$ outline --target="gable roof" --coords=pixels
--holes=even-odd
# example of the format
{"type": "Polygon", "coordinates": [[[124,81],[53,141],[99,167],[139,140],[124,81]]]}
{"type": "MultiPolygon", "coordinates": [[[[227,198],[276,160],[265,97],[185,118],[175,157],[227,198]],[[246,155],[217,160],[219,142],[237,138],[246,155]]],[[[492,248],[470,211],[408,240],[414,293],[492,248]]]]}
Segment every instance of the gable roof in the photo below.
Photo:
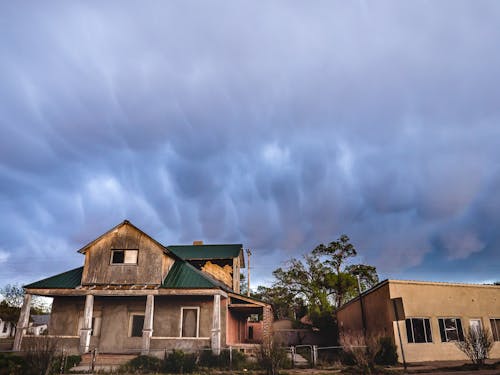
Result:
{"type": "Polygon", "coordinates": [[[166,248],[183,259],[188,260],[199,260],[222,259],[230,259],[238,257],[240,258],[240,267],[244,269],[243,244],[213,244],[209,245],[170,245],[166,248]]]}
{"type": "Polygon", "coordinates": [[[24,285],[24,288],[32,289],[39,288],[69,289],[73,289],[81,285],[81,281],[83,269],[83,267],[79,267],[72,270],[61,273],[45,279],[43,279],[27,285],[24,285]]]}
{"type": "Polygon", "coordinates": [[[123,226],[127,225],[139,232],[148,238],[156,244],[166,252],[168,252],[167,248],[149,235],[134,225],[128,220],[124,220],[124,221],[107,231],[103,234],[87,244],[77,251],[78,252],[83,254],[87,251],[89,247],[96,243],[108,235],[112,232],[122,227],[123,226]]]}

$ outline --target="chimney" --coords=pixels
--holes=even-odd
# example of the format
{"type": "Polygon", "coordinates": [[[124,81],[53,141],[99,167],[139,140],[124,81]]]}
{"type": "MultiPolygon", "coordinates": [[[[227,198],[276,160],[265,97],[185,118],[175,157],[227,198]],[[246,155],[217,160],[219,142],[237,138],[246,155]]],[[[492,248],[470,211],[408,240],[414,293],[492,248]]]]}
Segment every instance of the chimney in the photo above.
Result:
{"type": "Polygon", "coordinates": [[[203,245],[203,241],[197,240],[195,241],[193,241],[193,245],[196,246],[198,246],[203,245]]]}

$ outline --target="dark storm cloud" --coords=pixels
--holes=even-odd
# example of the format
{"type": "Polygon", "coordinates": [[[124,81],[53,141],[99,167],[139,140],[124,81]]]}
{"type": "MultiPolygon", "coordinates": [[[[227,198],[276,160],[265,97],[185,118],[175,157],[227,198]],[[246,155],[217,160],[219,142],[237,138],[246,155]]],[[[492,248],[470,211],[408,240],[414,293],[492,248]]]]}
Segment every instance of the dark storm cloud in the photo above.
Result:
{"type": "Polygon", "coordinates": [[[165,244],[188,243],[198,238],[208,242],[241,242],[254,250],[254,279],[264,281],[284,259],[300,254],[343,233],[350,234],[364,261],[372,262],[387,276],[480,281],[494,279],[500,270],[491,265],[498,248],[500,165],[498,160],[500,73],[499,31],[500,7],[494,1],[458,2],[320,2],[312,3],[286,2],[256,3],[242,1],[229,3],[177,2],[138,3],[126,2],[67,2],[1,4],[0,15],[0,205],[2,216],[0,244],[1,283],[29,281],[82,264],[76,250],[126,217],[165,244]]]}

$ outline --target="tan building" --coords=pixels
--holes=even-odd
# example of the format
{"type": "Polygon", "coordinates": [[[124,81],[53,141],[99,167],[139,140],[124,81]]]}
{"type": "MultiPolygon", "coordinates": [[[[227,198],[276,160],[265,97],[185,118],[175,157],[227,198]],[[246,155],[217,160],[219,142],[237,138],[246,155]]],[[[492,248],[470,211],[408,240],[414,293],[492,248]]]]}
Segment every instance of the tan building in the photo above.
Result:
{"type": "Polygon", "coordinates": [[[399,362],[402,358],[399,334],[400,334],[406,362],[415,362],[441,360],[464,360],[468,358],[457,348],[456,341],[461,340],[469,328],[480,326],[492,332],[495,342],[490,354],[491,358],[500,358],[500,286],[451,283],[385,280],[361,295],[361,303],[359,297],[352,300],[339,309],[337,315],[340,337],[351,335],[362,335],[364,319],[367,335],[380,335],[392,337],[398,348],[399,362]],[[397,313],[400,320],[396,320],[397,313]]]}
{"type": "Polygon", "coordinates": [[[52,310],[48,327],[48,336],[57,337],[60,345],[73,352],[86,352],[96,347],[101,353],[161,353],[166,349],[196,350],[202,348],[210,348],[216,353],[228,345],[243,346],[249,341],[247,324],[249,315],[258,314],[264,318],[264,336],[270,331],[272,320],[272,306],[240,294],[240,268],[245,267],[242,244],[205,245],[201,242],[180,246],[164,246],[126,220],[79,250],[85,257],[84,266],[23,286],[26,292],[25,301],[20,315],[13,350],[21,350],[27,341],[37,339],[26,334],[29,322],[29,308],[32,294],[53,297],[52,310]]]}

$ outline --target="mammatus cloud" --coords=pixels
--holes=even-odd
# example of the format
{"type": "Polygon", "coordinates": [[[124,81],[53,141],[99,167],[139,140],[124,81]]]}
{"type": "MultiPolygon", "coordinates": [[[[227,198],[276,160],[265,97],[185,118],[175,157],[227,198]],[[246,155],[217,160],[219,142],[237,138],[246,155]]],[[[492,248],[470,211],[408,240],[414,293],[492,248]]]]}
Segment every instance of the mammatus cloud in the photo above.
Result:
{"type": "Polygon", "coordinates": [[[500,53],[498,49],[500,6],[489,1],[400,4],[392,2],[346,4],[320,1],[312,6],[277,2],[257,6],[252,2],[208,3],[91,4],[87,2],[31,4],[23,9],[7,3],[0,6],[0,192],[1,227],[0,282],[27,282],[83,264],[76,250],[126,217],[164,244],[187,243],[199,238],[207,242],[240,242],[253,249],[253,280],[267,280],[281,262],[348,233],[365,262],[374,263],[385,276],[475,281],[495,278],[500,219],[498,145],[500,53]]]}

